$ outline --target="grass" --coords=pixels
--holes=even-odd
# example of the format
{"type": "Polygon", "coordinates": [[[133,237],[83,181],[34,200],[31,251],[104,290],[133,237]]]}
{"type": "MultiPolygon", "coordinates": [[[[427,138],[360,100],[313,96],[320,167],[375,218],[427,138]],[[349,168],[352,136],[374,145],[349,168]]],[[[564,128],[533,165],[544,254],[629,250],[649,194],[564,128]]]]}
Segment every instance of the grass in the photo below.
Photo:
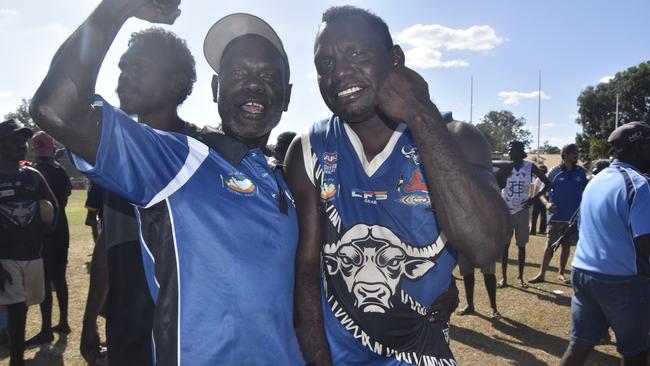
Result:
{"type": "MultiPolygon", "coordinates": [[[[570,334],[570,311],[571,287],[557,282],[555,272],[547,273],[547,282],[524,289],[514,286],[498,290],[497,299],[499,310],[504,318],[496,323],[488,319],[489,305],[481,274],[476,270],[475,303],[477,315],[452,317],[452,348],[460,365],[522,365],[526,366],[547,365],[557,365],[567,345],[570,334]]],[[[69,256],[68,277],[70,292],[70,318],[72,333],[65,337],[56,336],[53,344],[27,350],[25,356],[27,366],[81,366],[85,364],[79,352],[79,338],[88,285],[86,265],[89,261],[93,246],[89,227],[85,226],[84,191],[74,191],[66,208],[70,224],[71,240],[69,256]]],[[[537,274],[545,243],[545,236],[531,236],[528,246],[528,260],[525,275],[527,279],[537,274]]],[[[618,359],[614,344],[597,346],[588,361],[587,365],[617,365],[618,359]]],[[[40,312],[38,306],[32,306],[29,310],[26,334],[28,338],[36,334],[40,328],[40,312]]],[[[516,285],[516,248],[513,244],[510,249],[509,284],[516,285]]],[[[0,346],[0,365],[8,365],[8,350],[0,346]]],[[[462,280],[458,279],[457,284],[461,294],[461,308],[465,305],[464,292],[462,280]]],[[[55,300],[53,315],[55,325],[58,321],[58,309],[55,300]]],[[[559,258],[554,258],[551,264],[556,266],[559,258]]],[[[459,278],[457,270],[454,275],[459,278]]]]}

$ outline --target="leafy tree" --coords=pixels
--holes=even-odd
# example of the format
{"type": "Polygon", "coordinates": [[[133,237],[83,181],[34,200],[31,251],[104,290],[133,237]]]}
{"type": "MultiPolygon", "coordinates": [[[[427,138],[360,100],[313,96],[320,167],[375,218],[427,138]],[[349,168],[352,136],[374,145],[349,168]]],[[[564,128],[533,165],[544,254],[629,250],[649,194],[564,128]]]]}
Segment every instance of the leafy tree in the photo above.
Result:
{"type": "Polygon", "coordinates": [[[532,140],[531,136],[531,132],[524,128],[526,122],[523,117],[516,117],[511,111],[504,110],[500,111],[491,111],[484,116],[476,126],[481,130],[491,144],[492,151],[507,152],[509,142],[513,140],[518,140],[523,142],[525,146],[529,146],[532,140]]]}
{"type": "Polygon", "coordinates": [[[4,117],[5,120],[10,119],[15,119],[21,122],[33,130],[40,130],[33,121],[29,112],[29,108],[30,100],[22,97],[21,103],[15,111],[5,114],[4,117]]]}
{"type": "Polygon", "coordinates": [[[635,121],[641,121],[650,122],[650,60],[616,74],[613,79],[606,83],[601,83],[596,86],[588,86],[577,98],[579,115],[575,122],[582,126],[583,132],[576,135],[576,142],[584,159],[588,161],[608,156],[606,139],[615,128],[616,110],[616,95],[619,94],[619,124],[635,121]]]}
{"type": "MultiPolygon", "coordinates": [[[[559,154],[561,153],[561,149],[559,147],[551,145],[550,144],[548,140],[545,140],[543,144],[541,145],[539,149],[541,154],[559,154]]],[[[537,153],[537,149],[535,149],[530,152],[532,153],[537,153]]]]}

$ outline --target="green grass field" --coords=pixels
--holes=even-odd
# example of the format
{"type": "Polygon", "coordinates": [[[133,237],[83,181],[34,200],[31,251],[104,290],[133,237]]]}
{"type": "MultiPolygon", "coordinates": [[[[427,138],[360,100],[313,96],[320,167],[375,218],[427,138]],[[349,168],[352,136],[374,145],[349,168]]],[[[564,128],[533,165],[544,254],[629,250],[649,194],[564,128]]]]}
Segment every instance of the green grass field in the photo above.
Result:
{"type": "MultiPolygon", "coordinates": [[[[557,365],[568,343],[570,332],[570,309],[571,287],[557,282],[555,273],[548,273],[547,278],[550,282],[524,289],[514,287],[498,290],[497,297],[499,309],[504,318],[496,323],[487,318],[489,307],[481,274],[477,272],[475,294],[476,315],[462,317],[455,314],[452,318],[452,348],[460,365],[522,365],[526,366],[547,365],[557,365]]],[[[85,191],[74,191],[67,208],[71,235],[68,274],[70,298],[70,318],[72,333],[65,337],[56,336],[55,341],[50,345],[30,349],[25,353],[26,364],[30,366],[79,366],[86,365],[79,353],[79,337],[88,284],[86,265],[89,261],[93,246],[89,227],[83,225],[86,212],[83,206],[85,198],[85,191]]],[[[541,236],[531,236],[528,248],[528,263],[526,269],[526,279],[534,276],[538,269],[546,238],[541,236]]],[[[614,345],[609,344],[596,347],[586,365],[617,365],[618,361],[614,345]]],[[[28,339],[40,330],[40,313],[37,305],[29,308],[27,331],[28,339]]],[[[515,284],[516,269],[515,260],[517,253],[513,244],[510,251],[509,283],[515,284]]],[[[0,365],[8,365],[8,353],[6,348],[0,347],[0,365]]],[[[461,294],[461,308],[465,304],[462,280],[458,279],[457,283],[461,294]]],[[[58,309],[55,301],[53,315],[55,325],[58,320],[58,309]]],[[[551,264],[556,267],[558,258],[554,258],[551,264]]]]}

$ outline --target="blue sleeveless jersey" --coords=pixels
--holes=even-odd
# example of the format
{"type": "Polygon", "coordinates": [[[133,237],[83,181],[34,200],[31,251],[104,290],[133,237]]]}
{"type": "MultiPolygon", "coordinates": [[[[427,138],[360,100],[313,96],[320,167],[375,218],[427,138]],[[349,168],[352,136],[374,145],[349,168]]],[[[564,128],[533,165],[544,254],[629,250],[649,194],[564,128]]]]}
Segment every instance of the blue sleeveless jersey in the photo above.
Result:
{"type": "Polygon", "coordinates": [[[103,102],[103,111],[101,140],[94,168],[78,158],[73,159],[78,167],[95,182],[139,206],[138,215],[144,263],[150,290],[156,305],[152,343],[157,365],[304,365],[293,326],[293,295],[295,254],[298,238],[296,214],[286,184],[279,171],[272,171],[260,149],[245,149],[235,161],[226,157],[229,149],[202,142],[181,134],[158,131],[136,122],[121,111],[103,102]]]}
{"type": "Polygon", "coordinates": [[[429,307],[450,284],[452,271],[456,264],[456,255],[440,231],[429,197],[427,183],[418,153],[409,130],[401,123],[383,151],[370,162],[366,161],[360,141],[354,132],[335,116],[312,126],[308,139],[304,135],[302,142],[307,172],[320,192],[320,201],[323,254],[323,303],[325,328],[334,364],[339,365],[456,365],[448,345],[448,324],[431,323],[426,319],[429,307]]]}

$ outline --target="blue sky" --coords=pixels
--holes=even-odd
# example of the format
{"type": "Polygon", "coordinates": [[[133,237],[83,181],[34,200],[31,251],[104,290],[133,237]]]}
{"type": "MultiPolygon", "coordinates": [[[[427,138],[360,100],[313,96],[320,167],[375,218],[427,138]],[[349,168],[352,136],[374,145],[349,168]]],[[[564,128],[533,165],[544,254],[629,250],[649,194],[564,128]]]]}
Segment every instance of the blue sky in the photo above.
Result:
{"type": "MultiPolygon", "coordinates": [[[[542,70],[541,140],[559,146],[571,142],[581,127],[573,122],[577,113],[576,97],[587,85],[595,85],[617,72],[650,59],[650,22],[646,21],[650,10],[650,1],[445,1],[385,0],[340,2],[324,1],[234,1],[194,0],[181,3],[182,15],[173,26],[167,27],[186,39],[197,61],[198,80],[193,93],[181,108],[181,117],[200,125],[219,123],[216,105],[212,103],[210,88],[211,70],[204,59],[202,51],[203,37],[215,20],[231,12],[250,12],[267,20],[281,36],[289,56],[294,87],[291,106],[272,135],[272,141],[282,130],[304,131],[311,123],[329,115],[317,89],[312,59],[313,43],[321,13],[331,5],[352,4],[372,10],[387,21],[396,42],[401,44],[407,55],[407,62],[428,81],[432,98],[441,110],[452,110],[456,119],[470,121],[470,76],[474,77],[473,123],[478,122],[488,111],[506,109],[527,120],[527,125],[537,142],[537,106],[538,70],[542,70]]],[[[86,17],[99,2],[95,0],[0,0],[0,42],[4,54],[0,62],[0,115],[14,110],[22,97],[31,97],[47,70],[51,58],[59,45],[86,17]]],[[[148,23],[130,19],[118,36],[104,63],[96,90],[111,102],[118,103],[114,91],[118,75],[117,60],[124,51],[131,32],[148,27],[148,23]]]]}

